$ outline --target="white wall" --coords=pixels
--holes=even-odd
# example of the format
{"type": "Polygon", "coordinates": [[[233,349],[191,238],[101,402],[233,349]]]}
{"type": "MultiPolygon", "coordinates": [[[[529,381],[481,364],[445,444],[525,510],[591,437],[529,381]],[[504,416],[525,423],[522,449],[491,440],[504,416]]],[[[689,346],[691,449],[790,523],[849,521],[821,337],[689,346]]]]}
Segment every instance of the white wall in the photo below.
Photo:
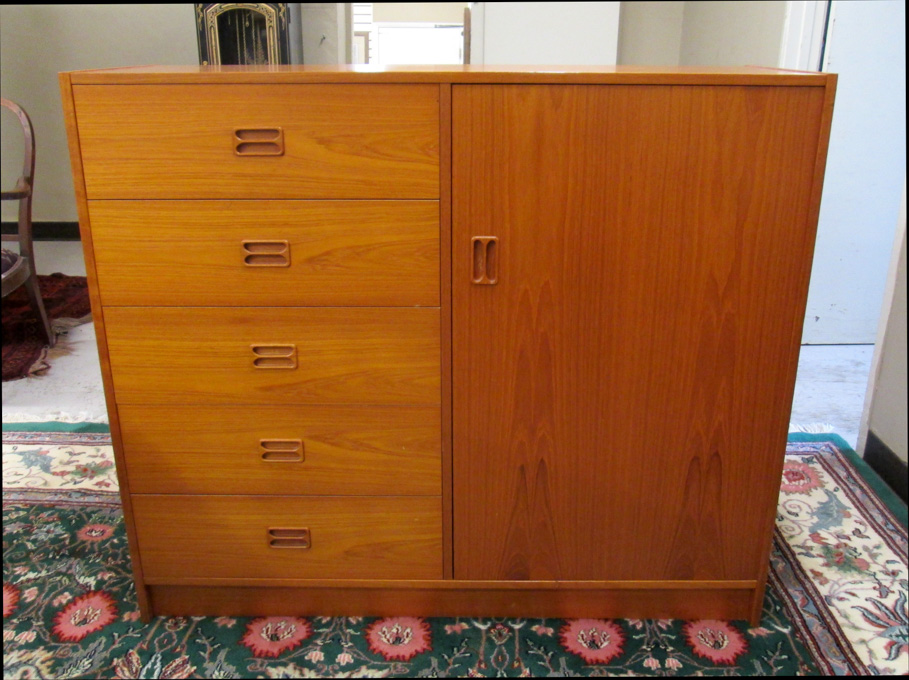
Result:
{"type": "Polygon", "coordinates": [[[618,63],[624,65],[703,66],[730,66],[753,65],[778,67],[787,15],[792,11],[792,3],[782,2],[690,1],[684,2],[621,2],[618,63]]]}
{"type": "MultiPolygon", "coordinates": [[[[38,221],[76,221],[77,217],[57,73],[63,71],[149,64],[198,64],[198,49],[193,4],[150,4],[114,5],[6,5],[0,6],[0,90],[4,97],[17,101],[30,114],[35,130],[37,154],[33,220],[38,221]]],[[[14,117],[3,115],[0,148],[3,187],[9,187],[21,171],[21,137],[14,117]]],[[[2,220],[15,220],[17,207],[13,201],[4,201],[2,220]]]]}
{"type": "Polygon", "coordinates": [[[351,62],[351,44],[352,18],[349,4],[341,3],[300,3],[301,17],[303,64],[345,64],[351,62]]]}
{"type": "Polygon", "coordinates": [[[874,343],[875,339],[904,182],[906,163],[906,54],[904,2],[870,0],[833,3],[825,70],[839,74],[816,246],[802,342],[809,344],[874,343]]]}
{"type": "Polygon", "coordinates": [[[906,191],[904,183],[892,260],[889,268],[888,285],[884,300],[866,400],[866,405],[858,449],[863,450],[869,429],[903,461],[909,460],[909,434],[907,430],[907,346],[907,275],[906,232],[906,191]]]}
{"type": "Polygon", "coordinates": [[[500,65],[612,65],[616,64],[620,2],[485,2],[475,4],[472,19],[472,63],[500,65]]]}
{"type": "Polygon", "coordinates": [[[291,64],[302,64],[302,22],[301,3],[288,3],[288,18],[289,56],[291,64]]]}
{"type": "Polygon", "coordinates": [[[639,2],[622,2],[621,6],[617,64],[622,65],[651,65],[678,66],[679,62],[685,3],[676,1],[643,1],[639,2]]]}
{"type": "Polygon", "coordinates": [[[684,3],[683,29],[680,50],[679,65],[716,66],[737,66],[748,65],[778,67],[786,10],[786,2],[780,1],[752,2],[730,1],[689,1],[684,3]]]}

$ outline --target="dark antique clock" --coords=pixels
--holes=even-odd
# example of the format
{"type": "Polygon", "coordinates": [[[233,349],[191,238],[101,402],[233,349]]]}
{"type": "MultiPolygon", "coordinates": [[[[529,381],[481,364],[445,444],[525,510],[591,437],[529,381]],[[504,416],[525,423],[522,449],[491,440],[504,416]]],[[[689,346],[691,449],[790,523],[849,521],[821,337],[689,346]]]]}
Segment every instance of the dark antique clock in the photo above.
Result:
{"type": "Polygon", "coordinates": [[[237,65],[290,64],[288,32],[289,17],[286,3],[223,3],[219,4],[195,4],[196,19],[199,43],[200,65],[233,64],[237,65]]]}

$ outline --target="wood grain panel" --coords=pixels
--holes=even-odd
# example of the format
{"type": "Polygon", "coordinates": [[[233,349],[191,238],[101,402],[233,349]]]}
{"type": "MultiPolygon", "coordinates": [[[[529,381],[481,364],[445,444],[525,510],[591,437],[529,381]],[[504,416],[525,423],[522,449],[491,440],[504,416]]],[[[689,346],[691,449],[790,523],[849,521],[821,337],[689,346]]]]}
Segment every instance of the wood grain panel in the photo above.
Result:
{"type": "Polygon", "coordinates": [[[179,308],[107,307],[108,343],[118,403],[151,405],[186,404],[440,404],[440,357],[439,310],[434,308],[231,308],[191,307],[179,308]],[[251,347],[258,344],[295,345],[297,367],[289,370],[254,369],[251,347]]]}
{"type": "Polygon", "coordinates": [[[438,86],[428,85],[233,85],[74,86],[88,198],[438,198],[438,86]],[[242,157],[235,153],[234,135],[237,129],[283,129],[284,149],[283,155],[242,157]]]}
{"type": "Polygon", "coordinates": [[[612,589],[608,583],[602,587],[561,588],[537,584],[523,590],[506,588],[494,583],[482,589],[447,581],[456,588],[445,588],[446,581],[404,588],[396,587],[371,587],[371,583],[359,584],[348,582],[343,588],[305,585],[298,587],[233,587],[154,585],[149,588],[155,614],[161,616],[261,616],[265,615],[328,616],[400,616],[402,611],[415,616],[435,616],[444,611],[446,615],[476,617],[577,618],[699,619],[739,620],[747,618],[751,589],[612,589]]]}
{"type": "Polygon", "coordinates": [[[166,583],[168,579],[181,577],[322,578],[378,578],[401,579],[440,578],[442,573],[441,518],[440,500],[436,497],[397,497],[203,496],[133,495],[133,503],[145,574],[149,582],[166,583]],[[269,527],[306,527],[311,534],[311,548],[272,548],[266,541],[269,527]]]}
{"type": "Polygon", "coordinates": [[[102,302],[107,305],[228,306],[258,305],[283,306],[387,305],[392,306],[439,306],[439,209],[437,201],[91,201],[89,205],[102,302]],[[243,241],[287,241],[288,267],[246,266],[243,241]]]}
{"type": "Polygon", "coordinates": [[[443,83],[440,88],[440,222],[439,226],[440,244],[440,275],[441,373],[441,399],[442,429],[441,433],[444,567],[445,579],[453,578],[452,505],[451,412],[452,404],[451,375],[451,207],[452,202],[451,187],[451,155],[452,151],[451,108],[451,86],[443,83]]]}
{"type": "Polygon", "coordinates": [[[160,407],[123,405],[119,408],[126,461],[134,493],[208,494],[361,495],[437,495],[441,494],[440,417],[439,407],[312,406],[160,407]],[[260,440],[302,440],[302,461],[274,462],[262,460],[260,440]]]}
{"type": "Polygon", "coordinates": [[[382,83],[569,84],[656,85],[738,85],[789,86],[824,85],[832,74],[746,66],[723,67],[685,66],[681,67],[584,65],[554,68],[550,65],[401,65],[382,67],[371,65],[277,65],[265,69],[230,66],[155,65],[75,72],[71,73],[74,84],[190,84],[233,83],[237,84],[278,83],[288,85],[306,83],[382,83]]]}
{"type": "Polygon", "coordinates": [[[89,216],[81,154],[81,147],[71,82],[69,74],[61,73],[59,77],[65,126],[72,172],[77,211],[79,216],[81,240],[85,262],[88,290],[97,345],[101,375],[117,473],[136,595],[141,617],[146,623],[150,618],[151,610],[139,556],[139,546],[132,514],[129,480],[125,470],[117,407],[107,346],[104,315],[101,303],[89,216]]]}
{"type": "MultiPolygon", "coordinates": [[[[824,181],[838,76],[834,74],[827,74],[827,78],[822,109],[811,193],[808,203],[807,229],[813,236],[817,227],[824,181]]],[[[759,560],[758,587],[755,591],[752,603],[751,621],[758,621],[761,617],[770,563],[771,542],[767,541],[759,560]]],[[[794,393],[803,326],[793,325],[790,346],[795,349],[790,353],[789,384],[787,394],[794,393]]],[[[768,533],[775,527],[777,512],[777,503],[771,503],[766,507],[764,523],[768,533]]],[[[800,319],[804,318],[807,305],[807,294],[794,303],[795,315],[800,319]]],[[[811,273],[811,266],[804,266],[801,273],[803,280],[797,287],[804,290],[808,289],[811,273]]],[[[770,478],[782,478],[784,460],[779,458],[776,467],[766,474],[770,478]]],[[[812,235],[804,258],[806,263],[813,262],[815,241],[812,235]]],[[[788,437],[788,427],[785,434],[781,432],[780,437],[788,437]]]]}
{"type": "Polygon", "coordinates": [[[703,87],[454,86],[453,221],[455,578],[464,579],[757,579],[770,535],[765,512],[775,504],[791,399],[797,343],[815,227],[810,208],[825,88],[703,87]],[[471,236],[498,236],[499,284],[471,285],[471,236]]]}

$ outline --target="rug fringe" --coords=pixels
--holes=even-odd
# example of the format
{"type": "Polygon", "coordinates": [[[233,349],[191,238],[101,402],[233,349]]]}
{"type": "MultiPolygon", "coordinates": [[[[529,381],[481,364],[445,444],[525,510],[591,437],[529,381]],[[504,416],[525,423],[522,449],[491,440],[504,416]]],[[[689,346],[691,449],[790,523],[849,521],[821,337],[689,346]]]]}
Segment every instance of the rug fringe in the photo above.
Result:
{"type": "Polygon", "coordinates": [[[51,321],[52,329],[59,334],[64,333],[75,327],[92,321],[92,314],[91,313],[79,318],[75,318],[67,317],[54,319],[51,321]]]}
{"type": "Polygon", "coordinates": [[[46,345],[41,351],[38,357],[29,368],[27,374],[18,379],[34,377],[43,375],[50,367],[49,358],[49,349],[46,345]]]}
{"type": "Polygon", "coordinates": [[[78,423],[98,423],[109,424],[109,419],[107,413],[101,414],[88,412],[70,413],[65,413],[57,411],[37,414],[25,413],[2,414],[2,422],[7,423],[40,422],[38,423],[51,422],[78,423]]]}
{"type": "Polygon", "coordinates": [[[57,338],[54,348],[44,347],[36,360],[29,368],[24,378],[44,376],[55,360],[73,353],[74,349],[70,347],[62,336],[66,336],[70,330],[81,325],[92,322],[92,316],[90,312],[88,315],[78,318],[65,317],[51,320],[51,327],[57,338]]]}
{"type": "Polygon", "coordinates": [[[808,433],[813,434],[830,433],[834,433],[835,429],[833,425],[828,423],[823,423],[799,424],[789,423],[789,433],[808,433]]]}

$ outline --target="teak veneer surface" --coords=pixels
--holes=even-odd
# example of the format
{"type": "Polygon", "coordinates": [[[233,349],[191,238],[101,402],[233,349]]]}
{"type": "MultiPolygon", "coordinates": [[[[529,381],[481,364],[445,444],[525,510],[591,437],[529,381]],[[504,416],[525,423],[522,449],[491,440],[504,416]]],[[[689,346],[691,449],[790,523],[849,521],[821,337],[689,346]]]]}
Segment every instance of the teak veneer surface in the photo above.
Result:
{"type": "Polygon", "coordinates": [[[825,92],[818,88],[720,87],[453,86],[453,196],[454,394],[454,577],[470,579],[757,579],[770,529],[764,509],[776,503],[803,312],[795,302],[803,299],[813,239],[808,216],[825,92]],[[498,284],[473,285],[471,235],[498,236],[498,284]]]}
{"type": "Polygon", "coordinates": [[[443,82],[440,86],[440,219],[439,223],[441,256],[440,263],[440,294],[441,300],[440,315],[441,337],[440,367],[441,389],[441,454],[443,526],[443,545],[444,559],[443,568],[444,578],[451,579],[453,575],[452,534],[452,445],[451,426],[452,393],[451,386],[452,373],[451,352],[451,200],[451,150],[452,144],[451,115],[451,85],[443,82]]]}
{"type": "Polygon", "coordinates": [[[455,581],[420,584],[406,588],[378,587],[349,582],[333,587],[323,583],[288,587],[152,585],[149,589],[153,608],[163,616],[179,616],[188,610],[209,616],[259,616],[263,611],[284,612],[288,602],[295,602],[294,615],[345,616],[355,611],[364,616],[400,616],[403,610],[412,616],[434,616],[443,611],[450,616],[539,618],[540,612],[546,611],[548,617],[632,618],[643,619],[738,619],[748,607],[753,593],[750,589],[728,590],[685,588],[652,589],[646,586],[635,588],[590,587],[584,588],[564,587],[560,584],[534,582],[520,589],[498,581],[479,588],[472,583],[455,581]]]}
{"type": "Polygon", "coordinates": [[[133,495],[134,508],[146,579],[150,582],[165,582],[169,579],[186,577],[305,578],[354,579],[358,578],[429,579],[442,577],[441,506],[439,497],[358,497],[133,495]],[[308,528],[311,535],[311,548],[270,548],[267,541],[267,529],[272,528],[308,528]]]}
{"type": "Polygon", "coordinates": [[[118,414],[107,347],[104,311],[100,301],[92,243],[92,234],[89,220],[80,147],[80,139],[70,75],[63,73],[59,76],[64,117],[69,148],[74,190],[79,218],[81,240],[86,267],[88,290],[92,311],[92,316],[98,348],[99,361],[110,427],[112,445],[119,484],[119,490],[131,560],[131,567],[139,609],[144,621],[151,617],[151,609],[145,585],[133,515],[129,479],[126,473],[120,435],[118,414]]]}
{"type": "Polygon", "coordinates": [[[142,66],[69,73],[75,85],[92,84],[112,85],[117,84],[203,84],[226,83],[242,84],[357,83],[410,83],[586,84],[714,85],[826,86],[830,81],[830,74],[758,67],[714,67],[580,66],[410,65],[388,66],[366,65],[283,65],[242,67],[226,65],[216,66],[142,66]]]}
{"type": "Polygon", "coordinates": [[[308,308],[106,307],[109,351],[118,403],[139,405],[198,404],[440,404],[439,358],[440,354],[439,311],[434,308],[312,307],[308,308]],[[252,345],[295,345],[297,365],[294,369],[254,369],[252,345]]]}
{"type": "Polygon", "coordinates": [[[131,67],[60,75],[92,302],[140,609],[148,616],[296,614],[736,618],[760,619],[837,76],[759,68],[533,67],[188,67],[131,67]],[[266,241],[289,256],[289,267],[248,268],[244,241],[266,241]],[[265,533],[272,527],[312,530],[310,548],[269,548],[265,533]],[[303,461],[264,463],[261,440],[289,441],[303,461]]]}
{"type": "Polygon", "coordinates": [[[438,85],[313,85],[249,85],[239,89],[229,85],[74,86],[87,195],[89,199],[234,199],[367,198],[438,199],[439,193],[439,148],[438,85]],[[234,152],[234,135],[236,129],[267,129],[282,128],[285,148],[282,155],[241,157],[234,152]]]}
{"type": "Polygon", "coordinates": [[[122,406],[119,413],[125,456],[134,493],[208,494],[339,495],[441,495],[440,416],[439,407],[313,406],[122,406]],[[302,462],[268,462],[262,460],[260,440],[302,440],[302,462]]]}
{"type": "Polygon", "coordinates": [[[101,298],[104,305],[225,306],[250,305],[289,306],[439,306],[439,201],[213,201],[89,201],[101,298]],[[287,241],[289,267],[250,267],[244,263],[243,241],[287,241]]]}

